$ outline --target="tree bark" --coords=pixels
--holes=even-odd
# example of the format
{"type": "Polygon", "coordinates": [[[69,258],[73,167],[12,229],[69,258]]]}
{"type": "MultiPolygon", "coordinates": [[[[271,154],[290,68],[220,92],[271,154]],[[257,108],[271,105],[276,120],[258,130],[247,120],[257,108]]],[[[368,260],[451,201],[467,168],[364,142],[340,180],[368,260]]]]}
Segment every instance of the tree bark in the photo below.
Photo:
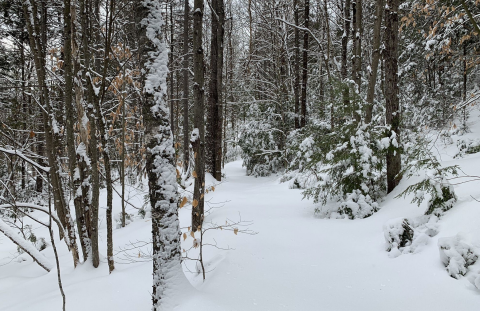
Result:
{"type": "Polygon", "coordinates": [[[46,12],[38,9],[37,2],[33,0],[29,0],[29,6],[25,1],[23,4],[23,9],[29,35],[30,48],[33,54],[34,61],[38,82],[41,87],[40,94],[40,103],[44,109],[42,112],[46,146],[46,151],[50,169],[50,177],[54,199],[54,206],[63,225],[67,231],[70,239],[69,247],[73,257],[74,265],[76,267],[79,261],[78,248],[76,240],[75,232],[73,228],[73,221],[71,217],[69,208],[65,201],[60,174],[60,159],[56,152],[59,148],[58,144],[59,140],[59,130],[53,126],[57,122],[51,119],[54,117],[50,101],[49,89],[46,82],[46,36],[39,37],[40,32],[41,34],[40,26],[42,22],[39,18],[46,22],[46,12]]]}
{"type": "MultiPolygon", "coordinates": [[[[300,127],[306,127],[307,111],[307,102],[306,104],[307,97],[307,93],[308,71],[308,60],[309,38],[309,31],[304,31],[303,53],[302,78],[301,102],[301,107],[302,111],[301,122],[300,127]]],[[[305,10],[304,15],[305,22],[304,26],[307,30],[309,27],[309,0],[305,0],[305,10]]]]}
{"type": "Polygon", "coordinates": [[[371,71],[369,77],[369,83],[367,93],[367,102],[365,114],[365,123],[370,123],[372,119],[372,114],[373,106],[377,76],[379,62],[380,58],[380,54],[381,28],[383,17],[383,13],[385,4],[385,0],[377,0],[375,21],[374,28],[372,50],[372,58],[371,71]]]}
{"type": "MultiPolygon", "coordinates": [[[[74,63],[74,83],[75,99],[78,119],[80,144],[77,148],[76,152],[79,182],[81,186],[81,195],[77,194],[75,199],[81,202],[75,205],[76,213],[76,220],[84,261],[86,261],[90,252],[90,238],[87,226],[86,211],[90,209],[90,201],[89,197],[90,189],[90,185],[88,181],[90,177],[90,170],[88,164],[89,160],[88,155],[88,148],[89,144],[88,140],[88,118],[85,112],[84,105],[84,98],[82,71],[82,67],[79,47],[81,44],[77,40],[77,11],[75,8],[70,10],[71,16],[72,38],[72,56],[74,63]]],[[[84,8],[83,0],[80,4],[80,11],[84,8]]]]}
{"type": "MultiPolygon", "coordinates": [[[[361,87],[361,75],[362,53],[362,31],[363,33],[362,24],[362,0],[354,0],[353,5],[353,23],[354,27],[353,32],[353,36],[354,46],[353,51],[352,74],[352,78],[355,83],[355,93],[360,97],[361,87]]],[[[360,122],[361,116],[358,111],[359,110],[358,99],[353,102],[352,108],[354,119],[355,117],[356,122],[360,122]]]]}
{"type": "Polygon", "coordinates": [[[400,130],[400,110],[398,94],[399,94],[398,81],[398,41],[399,33],[398,24],[399,20],[398,16],[399,4],[399,0],[387,0],[385,8],[385,61],[385,87],[386,109],[386,123],[391,129],[385,133],[387,137],[391,137],[396,140],[397,146],[392,142],[387,150],[386,160],[387,166],[387,192],[390,193],[398,184],[401,178],[400,174],[401,168],[400,130]]]}
{"type": "Polygon", "coordinates": [[[218,129],[218,103],[219,99],[218,94],[218,32],[219,23],[217,13],[218,9],[218,0],[211,0],[211,27],[210,50],[210,68],[209,89],[207,103],[207,128],[206,137],[205,160],[205,170],[215,176],[216,150],[216,133],[218,129]]]}
{"type": "Polygon", "coordinates": [[[87,229],[89,233],[92,263],[95,268],[99,266],[98,233],[98,221],[99,189],[98,154],[97,129],[97,123],[94,108],[94,98],[95,96],[91,79],[93,75],[92,66],[97,64],[91,64],[91,59],[97,56],[90,52],[91,42],[97,43],[98,38],[94,35],[96,31],[92,25],[92,16],[97,15],[96,8],[99,3],[95,0],[82,0],[83,4],[83,10],[81,10],[82,18],[83,51],[84,61],[85,74],[84,78],[87,85],[87,97],[86,101],[88,122],[89,126],[89,138],[88,154],[90,159],[91,171],[91,200],[89,210],[85,209],[87,229]]]}
{"type": "MultiPolygon", "coordinates": [[[[295,120],[294,125],[296,129],[300,128],[300,114],[299,110],[300,102],[300,69],[299,62],[300,64],[299,45],[299,28],[295,27],[294,32],[294,47],[295,51],[294,66],[294,108],[295,120]]],[[[294,0],[294,14],[295,26],[298,26],[299,26],[298,1],[298,0],[294,0]]]]}
{"type": "Polygon", "coordinates": [[[217,0],[217,8],[216,12],[218,17],[217,32],[217,106],[217,121],[215,135],[216,133],[215,146],[215,153],[214,177],[217,181],[221,181],[222,157],[223,126],[223,102],[224,98],[223,85],[224,51],[224,33],[225,11],[224,0],[217,0]]]}
{"type": "Polygon", "coordinates": [[[362,31],[363,33],[362,24],[362,0],[354,0],[355,23],[354,24],[354,51],[353,66],[352,77],[356,84],[357,92],[360,95],[361,83],[361,74],[362,52],[362,31]]]}
{"type": "Polygon", "coordinates": [[[193,38],[194,72],[194,96],[195,106],[194,129],[192,133],[191,140],[194,152],[195,164],[195,179],[193,199],[192,218],[192,230],[195,231],[201,228],[203,222],[204,212],[205,173],[205,137],[204,114],[204,56],[202,44],[204,0],[194,0],[194,31],[193,38]]]}
{"type": "MultiPolygon", "coordinates": [[[[74,74],[72,56],[72,43],[73,39],[72,32],[72,15],[75,17],[75,13],[72,14],[71,0],[64,0],[64,62],[65,92],[65,98],[64,102],[66,114],[67,149],[69,161],[69,169],[72,180],[73,193],[74,199],[74,205],[77,217],[81,217],[83,213],[82,200],[81,195],[77,195],[77,189],[81,188],[80,177],[76,175],[77,169],[77,157],[75,148],[74,125],[73,92],[73,84],[74,74]]],[[[87,256],[87,252],[84,240],[80,238],[81,247],[84,260],[87,256]]],[[[81,231],[81,227],[78,228],[79,236],[81,231]]],[[[76,222],[78,226],[80,222],[76,222]]]]}
{"type": "Polygon", "coordinates": [[[108,19],[105,44],[105,49],[103,59],[103,72],[100,90],[102,95],[96,97],[94,103],[95,112],[98,123],[99,135],[102,148],[102,154],[104,162],[107,194],[107,208],[106,212],[107,230],[107,260],[109,268],[109,274],[115,269],[113,254],[113,221],[112,217],[113,203],[113,185],[110,160],[110,156],[108,152],[108,142],[109,138],[107,132],[104,113],[102,113],[101,108],[104,98],[106,90],[106,82],[107,70],[109,62],[108,51],[110,52],[113,33],[113,27],[114,13],[116,1],[114,0],[110,0],[110,6],[107,11],[108,19]]]}
{"type": "Polygon", "coordinates": [[[161,6],[160,1],[148,1],[142,2],[148,6],[143,12],[147,22],[146,27],[142,29],[143,36],[147,36],[150,41],[145,48],[148,53],[150,49],[151,63],[147,64],[148,73],[147,77],[145,103],[143,107],[143,117],[145,128],[146,154],[146,171],[148,175],[149,192],[152,220],[153,262],[153,280],[152,293],[153,311],[163,310],[162,303],[166,289],[171,285],[168,281],[175,278],[170,274],[180,270],[181,257],[180,234],[178,215],[178,193],[176,176],[174,140],[169,121],[169,107],[165,100],[167,94],[166,83],[167,73],[165,69],[168,65],[168,56],[165,43],[159,38],[161,34],[161,6]]]}
{"type": "MultiPolygon", "coordinates": [[[[350,26],[351,22],[350,18],[351,18],[350,14],[351,4],[350,0],[346,0],[344,7],[344,32],[342,35],[342,55],[341,72],[342,82],[346,84],[346,80],[348,77],[348,62],[347,58],[348,54],[348,43],[350,35],[350,26]]],[[[345,108],[349,107],[349,89],[348,85],[345,85],[342,92],[343,100],[345,108]]]]}
{"type": "Polygon", "coordinates": [[[184,9],[183,50],[183,100],[182,98],[183,106],[183,147],[184,151],[183,164],[185,172],[188,170],[189,164],[190,149],[189,130],[189,64],[189,49],[188,45],[189,39],[189,1],[185,0],[184,3],[184,9]]]}

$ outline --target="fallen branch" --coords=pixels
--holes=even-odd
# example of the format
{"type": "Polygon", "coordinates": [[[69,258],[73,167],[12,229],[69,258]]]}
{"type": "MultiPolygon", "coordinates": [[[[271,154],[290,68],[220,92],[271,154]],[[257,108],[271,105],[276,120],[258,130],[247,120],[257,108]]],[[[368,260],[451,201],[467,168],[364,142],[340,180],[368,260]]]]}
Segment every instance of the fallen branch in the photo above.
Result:
{"type": "Polygon", "coordinates": [[[30,243],[17,234],[15,231],[2,220],[0,218],[0,231],[6,236],[15,244],[24,251],[31,256],[34,261],[36,262],[44,269],[48,272],[50,272],[54,265],[45,257],[30,243]]]}

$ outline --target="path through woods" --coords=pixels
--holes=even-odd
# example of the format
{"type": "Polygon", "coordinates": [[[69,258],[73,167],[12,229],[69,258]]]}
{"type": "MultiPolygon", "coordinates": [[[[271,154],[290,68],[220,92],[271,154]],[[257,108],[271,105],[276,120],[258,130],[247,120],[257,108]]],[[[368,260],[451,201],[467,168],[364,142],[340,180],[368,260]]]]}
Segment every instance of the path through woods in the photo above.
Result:
{"type": "MultiPolygon", "coordinates": [[[[223,223],[226,218],[237,220],[240,214],[243,220],[252,220],[251,229],[259,233],[252,236],[223,231],[214,231],[206,238],[215,238],[219,246],[234,248],[228,251],[206,249],[205,254],[208,273],[206,281],[202,284],[200,275],[186,271],[186,276],[198,289],[182,288],[178,294],[180,303],[173,311],[207,310],[212,311],[283,310],[369,311],[376,310],[448,310],[471,311],[478,310],[480,296],[466,280],[459,281],[449,277],[439,259],[436,236],[421,253],[390,259],[384,249],[383,224],[388,220],[396,217],[420,215],[424,210],[403,200],[394,200],[389,196],[378,213],[364,220],[325,220],[314,217],[314,203],[302,199],[301,190],[288,189],[287,183],[280,184],[275,176],[264,178],[247,177],[240,161],[226,164],[224,182],[206,196],[212,202],[224,202],[223,207],[214,210],[207,219],[223,223]]],[[[121,264],[117,254],[117,268],[110,276],[105,258],[106,249],[100,249],[103,258],[99,269],[94,269],[88,264],[73,270],[70,256],[63,245],[60,249],[64,287],[67,297],[67,310],[150,310],[151,274],[151,262],[128,264],[121,264]]],[[[56,283],[56,273],[47,274],[27,257],[27,261],[0,266],[0,310],[52,310],[61,304],[56,283]]],[[[114,230],[116,250],[132,241],[150,239],[150,220],[138,219],[123,229],[114,230]]],[[[461,205],[443,220],[452,228],[462,215],[473,215],[462,213],[461,205]]],[[[9,242],[1,237],[0,248],[2,258],[13,250],[6,248],[9,242]]],[[[183,208],[180,212],[182,226],[189,222],[190,209],[183,208]]],[[[106,237],[105,221],[100,224],[100,240],[103,247],[106,237]]],[[[119,197],[114,197],[115,215],[120,211],[119,197]]],[[[189,247],[193,241],[190,237],[184,243],[184,247],[189,247]]],[[[192,269],[192,263],[186,265],[192,269]]]]}

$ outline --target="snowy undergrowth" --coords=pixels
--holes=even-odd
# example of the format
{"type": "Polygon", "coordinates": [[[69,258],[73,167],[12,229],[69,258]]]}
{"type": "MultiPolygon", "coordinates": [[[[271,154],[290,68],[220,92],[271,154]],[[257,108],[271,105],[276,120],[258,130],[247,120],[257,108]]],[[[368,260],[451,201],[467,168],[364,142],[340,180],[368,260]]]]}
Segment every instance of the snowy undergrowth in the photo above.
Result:
{"type": "MultiPolygon", "coordinates": [[[[449,276],[456,279],[464,279],[480,290],[480,238],[479,221],[467,219],[473,211],[478,212],[480,204],[475,198],[479,197],[478,185],[479,181],[472,176],[478,176],[479,171],[476,164],[480,156],[479,140],[480,132],[480,125],[477,119],[469,124],[470,132],[459,131],[454,125],[452,129],[430,134],[432,143],[431,148],[435,150],[435,158],[422,165],[428,170],[417,169],[417,174],[410,174],[406,177],[418,176],[407,181],[403,180],[400,186],[402,192],[397,195],[397,199],[402,196],[419,206],[425,215],[413,217],[401,217],[387,221],[384,226],[384,236],[389,257],[395,258],[403,254],[416,254],[430,247],[437,247],[440,260],[449,276]],[[433,239],[437,239],[436,243],[431,243],[433,239]]],[[[410,168],[416,165],[421,167],[415,162],[410,168]]]]}
{"type": "MultiPolygon", "coordinates": [[[[342,219],[320,219],[314,216],[315,205],[312,200],[302,199],[301,189],[289,189],[288,183],[279,183],[276,176],[261,178],[247,177],[244,169],[239,161],[225,165],[226,179],[206,195],[206,201],[219,203],[222,207],[212,209],[207,221],[224,222],[227,218],[236,220],[240,213],[243,219],[255,221],[252,229],[260,233],[254,236],[243,236],[223,231],[212,231],[206,238],[229,250],[209,249],[204,252],[208,272],[204,283],[196,268],[195,262],[184,262],[183,271],[190,284],[185,284],[184,279],[172,280],[177,285],[167,294],[172,298],[170,306],[175,311],[206,310],[212,311],[235,310],[317,310],[320,303],[324,310],[391,310],[393,300],[398,310],[443,310],[476,311],[479,303],[480,261],[467,266],[465,276],[460,275],[458,280],[449,276],[454,267],[461,268],[462,248],[458,249],[450,238],[461,236],[459,245],[465,244],[477,255],[480,248],[480,203],[473,199],[480,199],[480,181],[452,185],[458,201],[436,221],[436,216],[423,216],[428,208],[429,194],[419,206],[411,202],[415,194],[410,194],[405,198],[394,198],[409,186],[421,181],[424,175],[402,180],[399,186],[381,202],[379,211],[365,219],[353,221],[342,219]],[[389,228],[389,239],[397,243],[387,254],[383,225],[389,228]],[[455,245],[445,252],[449,260],[446,266],[442,261],[439,245],[455,245]],[[408,221],[409,229],[402,243],[404,219],[408,221]]],[[[114,239],[116,270],[109,276],[106,260],[106,225],[104,215],[104,204],[100,206],[100,252],[102,260],[99,268],[95,269],[87,262],[73,270],[71,257],[64,243],[57,241],[68,310],[114,310],[119,311],[151,309],[151,284],[152,264],[144,255],[148,255],[149,245],[126,252],[122,251],[142,241],[149,242],[151,237],[151,223],[147,212],[143,219],[136,208],[142,207],[144,192],[140,189],[128,188],[128,201],[136,207],[127,204],[127,212],[136,216],[127,227],[114,229],[114,239]]],[[[54,310],[62,305],[57,285],[55,269],[48,274],[25,254],[18,256],[16,246],[0,233],[0,307],[1,311],[24,310],[54,310]]],[[[470,124],[472,132],[461,136],[452,135],[451,143],[438,143],[439,158],[443,166],[459,165],[460,169],[472,176],[480,176],[480,152],[454,158],[458,151],[456,142],[460,139],[473,139],[480,134],[480,124],[470,124]]],[[[183,233],[190,224],[191,210],[188,203],[178,212],[183,233]]],[[[50,261],[54,262],[51,245],[40,252],[50,261]]],[[[114,195],[114,214],[120,213],[121,205],[118,195],[114,195]]],[[[182,248],[192,247],[194,237],[188,236],[182,243],[182,248]]],[[[34,224],[37,237],[49,236],[46,231],[34,224]]],[[[105,193],[102,189],[100,202],[105,202],[105,193]]]]}

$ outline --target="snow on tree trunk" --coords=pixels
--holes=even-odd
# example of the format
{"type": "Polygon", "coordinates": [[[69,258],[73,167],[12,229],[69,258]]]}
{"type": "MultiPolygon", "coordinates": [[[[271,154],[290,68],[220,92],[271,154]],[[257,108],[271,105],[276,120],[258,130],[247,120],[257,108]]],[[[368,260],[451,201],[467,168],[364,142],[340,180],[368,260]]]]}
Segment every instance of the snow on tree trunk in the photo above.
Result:
{"type": "Polygon", "coordinates": [[[148,95],[143,110],[145,129],[145,140],[147,145],[146,168],[148,174],[152,221],[153,255],[153,310],[161,310],[161,306],[169,286],[178,273],[181,259],[180,234],[177,203],[178,197],[176,178],[175,157],[175,152],[173,144],[173,137],[169,123],[169,111],[165,99],[167,92],[167,85],[166,80],[168,72],[167,66],[168,62],[168,50],[165,44],[161,39],[162,22],[160,1],[145,0],[144,4],[148,9],[148,14],[144,21],[146,28],[146,36],[152,42],[149,51],[149,60],[146,65],[148,71],[145,83],[145,90],[148,95]]]}

